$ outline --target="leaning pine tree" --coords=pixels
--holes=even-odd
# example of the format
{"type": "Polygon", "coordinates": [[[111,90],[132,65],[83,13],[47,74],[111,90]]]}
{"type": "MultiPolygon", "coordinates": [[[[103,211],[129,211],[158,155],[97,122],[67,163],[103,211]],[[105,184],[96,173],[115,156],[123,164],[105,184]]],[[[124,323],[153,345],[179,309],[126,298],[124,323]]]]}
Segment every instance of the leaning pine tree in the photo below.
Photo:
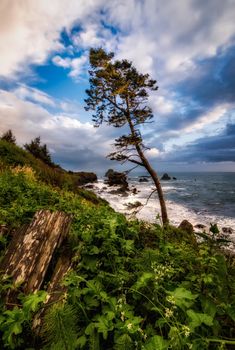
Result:
{"type": "Polygon", "coordinates": [[[165,226],[168,222],[168,216],[162,189],[158,176],[146,157],[145,152],[146,148],[143,143],[139,127],[153,118],[152,110],[147,104],[149,94],[147,92],[157,90],[156,81],[151,79],[148,74],[140,74],[132,64],[132,63],[126,60],[120,60],[113,61],[114,54],[105,52],[102,48],[90,50],[90,89],[86,90],[88,97],[85,101],[86,105],[85,109],[94,111],[93,119],[95,126],[99,126],[104,122],[115,127],[119,127],[128,126],[128,133],[119,137],[115,141],[115,147],[116,151],[107,156],[112,160],[116,160],[123,163],[128,161],[137,165],[145,168],[151,177],[156,187],[160,203],[162,220],[165,226]]]}

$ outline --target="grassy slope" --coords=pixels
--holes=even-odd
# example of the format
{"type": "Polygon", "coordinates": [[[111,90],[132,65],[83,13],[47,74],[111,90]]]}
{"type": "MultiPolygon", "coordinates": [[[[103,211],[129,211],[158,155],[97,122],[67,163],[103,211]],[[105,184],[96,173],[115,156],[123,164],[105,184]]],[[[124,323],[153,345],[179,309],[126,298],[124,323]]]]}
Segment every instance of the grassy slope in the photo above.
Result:
{"type": "MultiPolygon", "coordinates": [[[[128,222],[123,215],[116,213],[104,202],[97,200],[95,205],[92,194],[75,193],[44,183],[40,171],[44,172],[38,162],[11,145],[3,146],[9,150],[5,154],[1,151],[0,192],[0,225],[7,225],[10,231],[31,220],[36,210],[43,208],[54,210],[61,210],[73,214],[73,222],[70,237],[70,245],[74,253],[78,253],[79,259],[74,261],[73,270],[65,281],[68,291],[61,303],[52,307],[48,312],[45,325],[45,343],[36,344],[29,327],[35,306],[40,300],[40,296],[20,297],[19,306],[8,312],[1,302],[0,316],[1,348],[25,349],[29,348],[46,349],[116,349],[143,349],[150,350],[171,348],[176,350],[181,349],[219,349],[222,343],[225,349],[233,349],[235,345],[234,337],[235,305],[235,276],[234,261],[225,258],[214,245],[203,243],[195,245],[185,233],[173,227],[164,230],[158,226],[136,221],[128,222]],[[23,168],[9,168],[9,165],[22,164],[23,168]],[[26,165],[31,165],[36,173],[32,172],[26,165]]],[[[2,254],[7,244],[7,237],[2,237],[0,241],[2,254]]],[[[0,287],[3,291],[7,285],[2,282],[0,287]]]]}
{"type": "Polygon", "coordinates": [[[76,191],[78,185],[81,185],[86,182],[86,178],[92,178],[92,173],[81,172],[79,173],[68,172],[63,169],[59,166],[51,167],[46,164],[39,159],[35,158],[32,154],[15,145],[2,140],[0,140],[0,157],[1,162],[5,165],[12,166],[29,166],[34,169],[39,179],[46,183],[56,186],[60,188],[76,191]]]}

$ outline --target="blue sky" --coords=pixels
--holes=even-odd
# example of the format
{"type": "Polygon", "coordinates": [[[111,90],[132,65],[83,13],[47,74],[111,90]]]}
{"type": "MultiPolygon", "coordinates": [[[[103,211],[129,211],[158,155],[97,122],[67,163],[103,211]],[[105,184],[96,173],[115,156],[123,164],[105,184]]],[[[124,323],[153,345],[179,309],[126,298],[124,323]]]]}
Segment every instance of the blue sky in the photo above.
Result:
{"type": "Polygon", "coordinates": [[[90,47],[102,47],[108,51],[113,51],[118,59],[127,58],[142,72],[146,72],[158,81],[159,90],[150,96],[149,101],[155,116],[154,123],[142,130],[146,144],[152,149],[148,151],[148,156],[158,171],[235,171],[235,0],[183,0],[179,1],[171,0],[164,2],[157,0],[69,0],[40,1],[32,0],[0,0],[0,133],[12,128],[20,146],[38,135],[48,145],[54,160],[70,170],[93,170],[101,173],[110,167],[119,167],[115,163],[108,161],[104,156],[112,151],[112,145],[120,130],[105,126],[95,130],[92,124],[90,114],[84,111],[85,90],[88,86],[88,55],[90,47]]]}

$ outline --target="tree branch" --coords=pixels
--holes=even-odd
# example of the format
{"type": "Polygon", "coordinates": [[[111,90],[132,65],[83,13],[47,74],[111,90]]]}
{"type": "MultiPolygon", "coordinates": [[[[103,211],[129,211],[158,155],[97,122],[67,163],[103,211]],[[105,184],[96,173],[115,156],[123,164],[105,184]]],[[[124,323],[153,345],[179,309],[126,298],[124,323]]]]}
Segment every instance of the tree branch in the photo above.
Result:
{"type": "Polygon", "coordinates": [[[144,166],[144,164],[143,163],[133,159],[127,159],[127,161],[131,162],[138,165],[139,166],[144,166]]]}

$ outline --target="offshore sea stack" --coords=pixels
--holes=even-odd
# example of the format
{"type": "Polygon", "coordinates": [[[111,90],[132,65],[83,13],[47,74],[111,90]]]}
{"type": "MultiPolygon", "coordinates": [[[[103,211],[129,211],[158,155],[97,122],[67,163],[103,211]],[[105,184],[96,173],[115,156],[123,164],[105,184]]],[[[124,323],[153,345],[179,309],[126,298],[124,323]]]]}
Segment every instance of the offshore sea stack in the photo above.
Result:
{"type": "Polygon", "coordinates": [[[121,190],[123,191],[127,191],[128,189],[128,185],[127,178],[126,174],[121,172],[117,172],[112,169],[110,169],[106,172],[105,177],[107,177],[107,183],[109,186],[113,186],[117,185],[121,186],[121,190]]]}
{"type": "Polygon", "coordinates": [[[166,173],[165,172],[161,178],[161,180],[171,180],[171,177],[166,173]]]}

